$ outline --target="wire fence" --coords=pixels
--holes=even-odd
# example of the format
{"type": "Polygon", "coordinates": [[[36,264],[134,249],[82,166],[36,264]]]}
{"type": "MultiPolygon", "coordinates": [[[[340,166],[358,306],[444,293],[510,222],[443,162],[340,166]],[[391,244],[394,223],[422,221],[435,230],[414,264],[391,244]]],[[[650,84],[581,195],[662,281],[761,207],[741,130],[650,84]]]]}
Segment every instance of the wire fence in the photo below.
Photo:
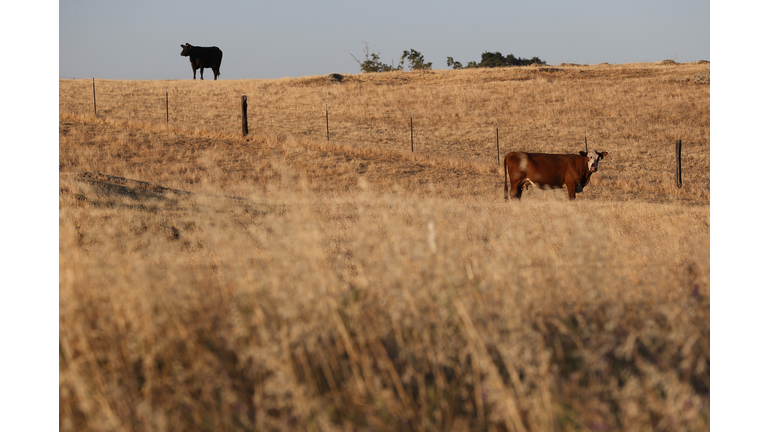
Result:
{"type": "MultiPolygon", "coordinates": [[[[247,95],[247,134],[291,136],[315,140],[327,140],[340,145],[412,152],[428,155],[447,156],[500,166],[501,157],[512,151],[555,153],[577,153],[585,148],[585,130],[616,130],[622,140],[632,139],[637,143],[642,137],[642,130],[659,123],[659,119],[617,114],[613,117],[595,115],[599,103],[586,103],[583,109],[562,113],[560,103],[541,102],[517,105],[514,110],[489,111],[486,106],[499,101],[473,101],[462,104],[460,91],[454,103],[441,102],[433,105],[402,93],[404,100],[400,103],[381,103],[373,96],[357,97],[347,89],[334,93],[325,87],[294,90],[293,95],[283,95],[288,89],[254,83],[218,85],[210,81],[173,80],[141,81],[104,80],[61,76],[59,109],[73,112],[154,124],[167,124],[191,130],[198,129],[232,135],[241,135],[244,129],[242,97],[247,95]]],[[[590,135],[590,145],[600,148],[607,140],[605,135],[596,140],[590,135]]],[[[650,115],[660,117],[667,115],[655,109],[650,115]]]]}
{"type": "MultiPolygon", "coordinates": [[[[448,149],[459,150],[459,157],[495,164],[500,164],[498,120],[485,118],[476,113],[451,113],[434,110],[419,112],[405,104],[398,106],[384,106],[373,103],[357,103],[346,101],[334,104],[323,103],[321,99],[306,101],[291,100],[272,97],[260,99],[258,94],[247,94],[247,129],[249,134],[282,134],[305,138],[327,140],[337,144],[359,147],[371,146],[430,154],[444,154],[448,149]]],[[[73,82],[60,85],[60,108],[79,113],[92,113],[98,116],[156,124],[165,123],[192,129],[197,128],[229,134],[239,134],[244,130],[243,117],[242,94],[234,90],[196,89],[187,85],[178,86],[179,81],[149,81],[138,84],[130,81],[86,79],[71,77],[73,82]]]]}
{"type": "MultiPolygon", "coordinates": [[[[249,135],[275,135],[327,141],[340,145],[417,153],[428,156],[448,157],[497,167],[507,153],[513,151],[574,154],[585,149],[585,131],[589,131],[589,147],[610,151],[609,165],[632,174],[628,178],[656,178],[658,171],[647,167],[669,166],[674,172],[675,189],[681,188],[684,168],[687,184],[702,184],[709,190],[709,105],[692,102],[694,97],[708,101],[708,90],[697,87],[681,90],[679,81],[655,83],[661,90],[649,93],[646,87],[633,82],[613,81],[580,82],[566,89],[558,82],[539,81],[533,85],[524,81],[477,83],[441,86],[389,84],[367,83],[364,90],[358,85],[338,85],[311,81],[250,80],[239,82],[176,80],[130,81],[60,76],[59,93],[60,111],[155,124],[169,124],[175,129],[210,131],[235,136],[243,134],[242,97],[247,95],[247,131],[249,135]],[[683,155],[679,143],[683,142],[693,158],[683,155]]],[[[661,177],[672,179],[672,172],[661,177]]]]}

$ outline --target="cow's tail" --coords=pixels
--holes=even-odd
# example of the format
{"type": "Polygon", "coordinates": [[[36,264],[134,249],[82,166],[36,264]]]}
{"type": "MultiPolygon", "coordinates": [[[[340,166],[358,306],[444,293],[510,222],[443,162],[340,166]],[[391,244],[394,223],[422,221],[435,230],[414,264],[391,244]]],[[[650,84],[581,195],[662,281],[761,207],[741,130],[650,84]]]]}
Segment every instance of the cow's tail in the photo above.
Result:
{"type": "Polygon", "coordinates": [[[507,163],[506,157],[505,156],[504,167],[504,175],[505,179],[504,192],[504,198],[506,201],[509,197],[509,193],[507,181],[508,174],[507,163]]]}

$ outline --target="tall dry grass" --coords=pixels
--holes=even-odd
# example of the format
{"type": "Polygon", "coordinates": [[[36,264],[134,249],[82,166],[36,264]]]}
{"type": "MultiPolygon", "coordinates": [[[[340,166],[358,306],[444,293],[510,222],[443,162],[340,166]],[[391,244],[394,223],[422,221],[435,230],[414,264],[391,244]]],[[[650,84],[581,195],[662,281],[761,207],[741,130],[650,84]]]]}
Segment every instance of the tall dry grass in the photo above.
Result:
{"type": "MultiPolygon", "coordinates": [[[[99,118],[79,110],[74,83],[60,83],[60,430],[707,430],[709,419],[709,228],[708,89],[676,80],[701,65],[588,67],[587,71],[535,72],[525,69],[350,76],[348,85],[327,84],[323,77],[266,81],[170,82],[211,101],[226,91],[234,96],[232,115],[215,103],[206,112],[193,103],[172,126],[142,116],[148,110],[128,97],[167,83],[115,82],[125,99],[99,118]],[[528,108],[510,101],[524,136],[537,131],[535,113],[539,113],[541,140],[531,140],[532,150],[565,151],[572,126],[579,151],[579,128],[554,114],[558,105],[584,85],[590,111],[616,100],[606,117],[619,144],[591,144],[610,153],[589,187],[573,203],[557,192],[526,192],[521,203],[502,201],[500,171],[465,144],[485,133],[457,120],[454,133],[439,118],[459,105],[469,117],[502,100],[503,78],[532,76],[509,83],[541,87],[528,108]],[[397,106],[397,96],[417,104],[432,92],[436,98],[419,106],[434,120],[435,148],[411,155],[395,146],[395,122],[367,138],[352,125],[337,130],[358,138],[328,143],[308,132],[274,129],[244,138],[221,124],[238,121],[239,87],[260,88],[266,102],[287,104],[331,93],[349,106],[397,106]],[[631,119],[614,113],[633,110],[645,97],[649,112],[675,113],[684,142],[700,140],[701,156],[687,159],[689,180],[680,191],[649,166],[672,132],[644,121],[640,127],[649,140],[630,146],[631,119]],[[694,108],[675,112],[663,96],[677,93],[694,108]],[[631,174],[649,174],[631,186],[631,174]],[[623,86],[629,97],[609,96],[623,86]]],[[[297,117],[315,111],[296,108],[297,117]]]]}

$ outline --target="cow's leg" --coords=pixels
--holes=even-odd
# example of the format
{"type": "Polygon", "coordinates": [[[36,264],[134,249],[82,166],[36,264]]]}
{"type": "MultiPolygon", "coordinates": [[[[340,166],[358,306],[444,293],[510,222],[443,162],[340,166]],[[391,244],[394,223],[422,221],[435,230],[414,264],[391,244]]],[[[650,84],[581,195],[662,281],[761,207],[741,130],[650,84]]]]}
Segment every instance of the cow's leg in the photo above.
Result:
{"type": "Polygon", "coordinates": [[[506,158],[505,156],[504,167],[504,174],[505,178],[504,191],[504,199],[507,200],[509,195],[508,190],[508,183],[507,185],[508,179],[508,167],[506,158]]]}
{"type": "MultiPolygon", "coordinates": [[[[505,177],[504,194],[504,198],[506,201],[509,197],[509,193],[507,181],[506,171],[505,169],[505,177]]],[[[506,167],[504,168],[506,169],[506,167]]]]}
{"type": "Polygon", "coordinates": [[[510,189],[511,191],[515,191],[515,197],[519,200],[521,199],[523,188],[523,181],[522,179],[518,179],[510,182],[510,189]]]}
{"type": "Polygon", "coordinates": [[[576,184],[573,184],[569,183],[567,184],[566,185],[567,189],[569,198],[570,200],[574,200],[576,196],[576,184]]]}
{"type": "Polygon", "coordinates": [[[200,70],[201,80],[204,80],[203,76],[204,68],[205,67],[201,67],[200,70]]]}
{"type": "Polygon", "coordinates": [[[523,182],[521,182],[517,187],[517,193],[516,197],[519,201],[520,200],[523,192],[523,188],[525,187],[527,183],[523,182]]]}

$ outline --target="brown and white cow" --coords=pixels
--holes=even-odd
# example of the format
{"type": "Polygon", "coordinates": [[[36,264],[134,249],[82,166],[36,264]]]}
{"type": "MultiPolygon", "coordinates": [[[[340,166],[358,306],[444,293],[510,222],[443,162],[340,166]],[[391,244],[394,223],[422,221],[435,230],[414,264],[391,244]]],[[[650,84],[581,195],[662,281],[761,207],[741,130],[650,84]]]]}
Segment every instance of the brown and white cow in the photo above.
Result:
{"type": "Polygon", "coordinates": [[[509,199],[509,190],[515,191],[517,200],[521,198],[523,188],[533,185],[543,189],[557,189],[567,187],[569,199],[574,200],[576,193],[582,192],[584,187],[588,184],[592,173],[598,172],[598,162],[609,153],[590,149],[589,152],[580,151],[578,155],[572,154],[556,154],[512,152],[505,156],[504,163],[505,179],[504,198],[509,199]],[[510,182],[510,190],[507,185],[507,175],[510,182]]]}

